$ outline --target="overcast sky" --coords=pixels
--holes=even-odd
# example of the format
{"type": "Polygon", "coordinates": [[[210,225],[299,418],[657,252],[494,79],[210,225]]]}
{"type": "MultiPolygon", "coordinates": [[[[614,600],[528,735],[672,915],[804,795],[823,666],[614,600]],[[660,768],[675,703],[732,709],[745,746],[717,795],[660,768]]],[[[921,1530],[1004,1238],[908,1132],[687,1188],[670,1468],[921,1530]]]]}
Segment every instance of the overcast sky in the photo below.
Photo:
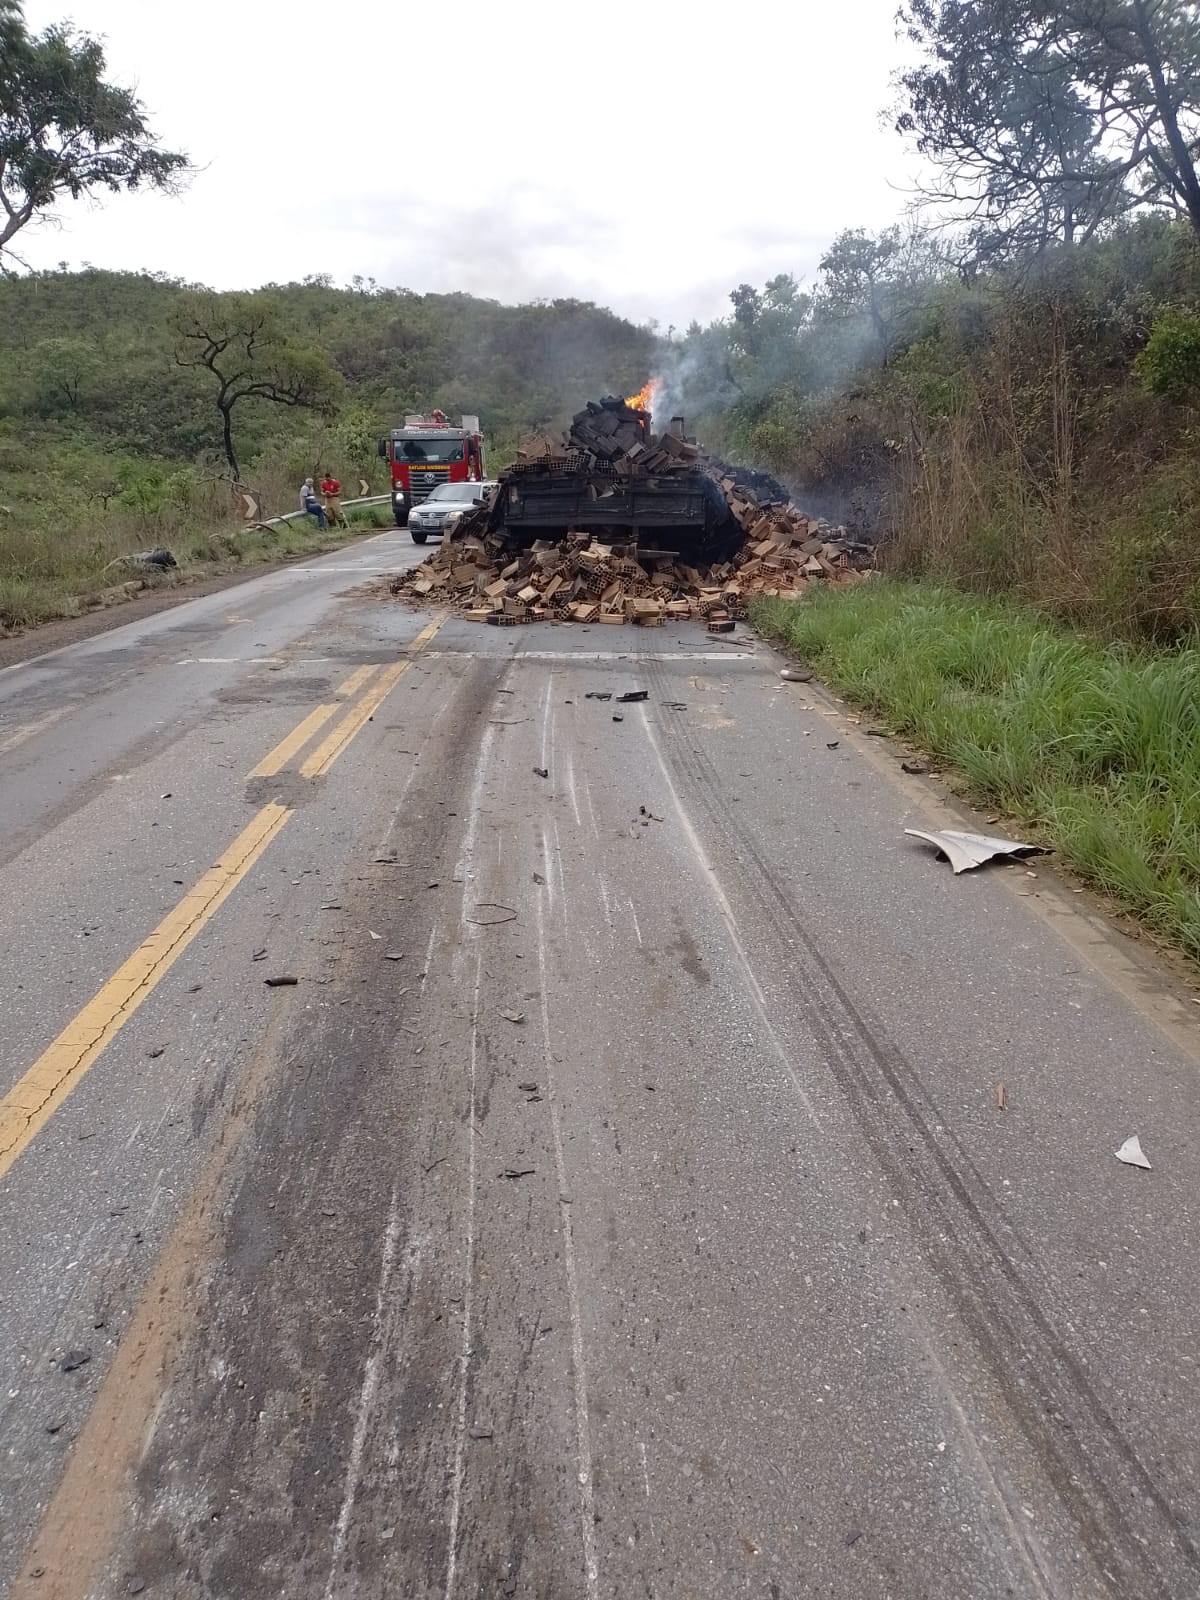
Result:
{"type": "Polygon", "coordinates": [[[637,5],[624,0],[460,0],[453,4],[345,0],[323,7],[306,0],[207,0],[203,6],[152,8],[140,0],[25,0],[32,28],[65,18],[106,40],[111,78],[135,86],[164,145],[187,151],[199,170],[183,197],[137,196],[64,204],[59,227],[25,231],[17,246],[31,264],[144,268],[222,287],[250,287],[324,272],[343,283],[356,274],[420,291],[466,290],[508,301],[563,295],[591,299],[664,327],[724,313],[729,288],[787,271],[811,278],[825,245],[845,226],[879,228],[902,214],[912,165],[899,138],[879,123],[899,54],[892,21],[897,0],[747,0],[637,5]]]}

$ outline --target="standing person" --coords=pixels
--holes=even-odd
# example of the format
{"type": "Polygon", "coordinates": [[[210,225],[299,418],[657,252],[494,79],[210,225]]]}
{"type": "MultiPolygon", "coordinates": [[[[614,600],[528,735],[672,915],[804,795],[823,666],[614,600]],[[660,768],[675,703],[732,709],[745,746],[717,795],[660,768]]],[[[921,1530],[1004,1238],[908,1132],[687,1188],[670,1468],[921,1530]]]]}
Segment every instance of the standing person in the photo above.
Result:
{"type": "Polygon", "coordinates": [[[313,479],[310,477],[305,480],[300,492],[300,508],[306,514],[316,518],[319,530],[323,531],[326,527],[325,512],[314,487],[313,479]]]}
{"type": "Polygon", "coordinates": [[[322,478],[320,486],[325,503],[325,510],[331,525],[345,528],[349,525],[340,505],[341,483],[328,470],[322,478]]]}

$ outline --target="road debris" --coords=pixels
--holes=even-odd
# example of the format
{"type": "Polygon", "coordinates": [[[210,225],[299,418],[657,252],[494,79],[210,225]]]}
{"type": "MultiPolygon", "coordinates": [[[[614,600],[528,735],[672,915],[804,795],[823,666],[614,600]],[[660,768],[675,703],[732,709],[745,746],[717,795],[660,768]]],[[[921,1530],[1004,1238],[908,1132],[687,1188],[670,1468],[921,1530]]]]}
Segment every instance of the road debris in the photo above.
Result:
{"type": "Polygon", "coordinates": [[[92,1358],[91,1349],[71,1349],[64,1354],[59,1363],[60,1370],[65,1373],[70,1373],[88,1364],[92,1358]]]}
{"type": "Polygon", "coordinates": [[[294,986],[298,985],[299,980],[296,976],[283,974],[271,976],[264,979],[265,986],[274,987],[294,986]]]}
{"type": "Polygon", "coordinates": [[[266,947],[261,947],[253,952],[251,958],[252,962],[257,962],[266,959],[268,952],[266,947]]]}
{"type": "Polygon", "coordinates": [[[995,1097],[996,1095],[996,1108],[1001,1111],[1006,1111],[1006,1093],[1003,1081],[996,1084],[995,1097]]]}
{"type": "Polygon", "coordinates": [[[806,669],[792,668],[783,668],[779,675],[782,681],[797,683],[806,683],[811,682],[814,676],[812,672],[806,669]]]}
{"type": "Polygon", "coordinates": [[[170,550],[162,546],[157,546],[150,549],[131,553],[117,558],[109,562],[103,570],[108,571],[111,567],[119,565],[130,565],[143,570],[168,570],[177,567],[177,560],[170,550]]]}
{"type": "Polygon", "coordinates": [[[1125,1164],[1147,1170],[1153,1170],[1141,1146],[1139,1136],[1135,1134],[1124,1141],[1122,1145],[1114,1152],[1118,1160],[1125,1164]]]}
{"type": "Polygon", "coordinates": [[[929,770],[927,766],[918,761],[905,760],[901,762],[901,769],[905,774],[917,776],[920,775],[927,775],[929,770]]]}
{"type": "Polygon", "coordinates": [[[382,942],[383,936],[372,930],[368,930],[371,941],[382,942]]]}
{"type": "Polygon", "coordinates": [[[647,690],[637,690],[621,694],[617,696],[617,703],[624,704],[646,701],[650,694],[647,690]]]}
{"type": "Polygon", "coordinates": [[[906,834],[923,840],[935,846],[939,859],[948,859],[955,875],[976,868],[997,856],[1023,857],[1046,852],[1043,847],[1000,838],[952,830],[934,832],[910,828],[905,830],[906,834]]]}
{"type": "Polygon", "coordinates": [[[539,767],[534,766],[533,773],[543,779],[548,779],[549,773],[547,768],[539,767]]]}
{"type": "Polygon", "coordinates": [[[502,1017],[514,1024],[519,1024],[525,1021],[525,1012],[512,1008],[502,1008],[500,1013],[502,1017]]]}
{"type": "Polygon", "coordinates": [[[384,952],[384,959],[390,961],[397,962],[404,958],[404,951],[384,952]]]}
{"type": "Polygon", "coordinates": [[[156,1059],[162,1056],[165,1052],[165,1046],[156,1046],[147,1050],[146,1054],[149,1059],[156,1059]]]}
{"type": "Polygon", "coordinates": [[[585,698],[591,700],[603,701],[607,702],[612,700],[612,692],[597,692],[594,691],[585,693],[585,698]]]}
{"type": "Polygon", "coordinates": [[[533,1168],[521,1168],[509,1167],[502,1170],[498,1175],[501,1178],[507,1180],[518,1180],[526,1176],[533,1175],[537,1169],[533,1168]]]}
{"type": "Polygon", "coordinates": [[[547,880],[542,875],[535,871],[532,875],[534,884],[540,886],[545,886],[547,880]]]}
{"type": "Polygon", "coordinates": [[[611,720],[615,723],[620,723],[624,720],[623,716],[618,714],[614,714],[611,720]]]}

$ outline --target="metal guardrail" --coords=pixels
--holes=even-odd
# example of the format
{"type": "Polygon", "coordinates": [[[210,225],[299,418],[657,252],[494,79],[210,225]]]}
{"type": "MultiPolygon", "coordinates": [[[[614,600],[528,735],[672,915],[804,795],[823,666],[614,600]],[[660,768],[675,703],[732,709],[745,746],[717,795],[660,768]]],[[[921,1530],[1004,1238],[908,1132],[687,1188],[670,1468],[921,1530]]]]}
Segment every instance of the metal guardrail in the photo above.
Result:
{"type": "MultiPolygon", "coordinates": [[[[340,501],[343,512],[354,507],[381,504],[391,504],[391,494],[384,494],[340,501]]],[[[285,523],[311,514],[305,511],[298,510],[275,517],[264,519],[252,526],[267,527],[285,523]]]]}

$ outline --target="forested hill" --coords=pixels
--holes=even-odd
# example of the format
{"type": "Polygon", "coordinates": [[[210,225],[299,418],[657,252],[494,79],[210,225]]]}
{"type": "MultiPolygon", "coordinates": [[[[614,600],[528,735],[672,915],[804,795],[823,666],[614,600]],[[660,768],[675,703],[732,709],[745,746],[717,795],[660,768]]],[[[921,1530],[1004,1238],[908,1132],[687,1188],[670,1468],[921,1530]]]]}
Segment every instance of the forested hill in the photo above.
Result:
{"type": "MultiPolygon", "coordinates": [[[[490,436],[505,441],[527,424],[555,419],[576,408],[581,397],[614,388],[638,388],[649,373],[656,341],[652,333],[590,303],[566,299],[510,307],[464,294],[420,294],[362,283],[341,290],[322,278],[269,287],[249,297],[215,297],[218,303],[248,300],[268,311],[291,356],[315,357],[332,380],[320,386],[326,415],[357,417],[366,431],[410,409],[433,406],[479,414],[490,436]]],[[[0,279],[0,437],[62,441],[64,428],[74,441],[114,455],[193,461],[219,451],[220,431],[212,374],[176,365],[180,309],[196,300],[194,288],[161,276],[86,270],[0,279]]],[[[236,410],[240,458],[249,463],[272,440],[314,426],[306,411],[250,398],[236,410]]]]}

